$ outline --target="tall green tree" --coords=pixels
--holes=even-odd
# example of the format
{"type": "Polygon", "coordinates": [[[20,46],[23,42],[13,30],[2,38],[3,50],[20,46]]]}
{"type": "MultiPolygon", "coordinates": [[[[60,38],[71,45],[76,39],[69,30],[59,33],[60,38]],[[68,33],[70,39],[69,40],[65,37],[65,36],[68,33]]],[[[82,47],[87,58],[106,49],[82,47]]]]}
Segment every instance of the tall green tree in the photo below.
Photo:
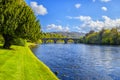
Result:
{"type": "Polygon", "coordinates": [[[5,41],[3,47],[4,48],[10,48],[10,47],[12,44],[12,42],[14,38],[19,38],[17,37],[31,40],[36,40],[38,39],[38,35],[40,32],[40,25],[38,19],[37,21],[33,11],[32,10],[24,1],[25,0],[0,0],[0,33],[3,37],[5,41]]]}
{"type": "Polygon", "coordinates": [[[117,44],[120,44],[120,32],[118,32],[117,44]]]}
{"type": "Polygon", "coordinates": [[[117,28],[112,28],[111,30],[111,34],[110,34],[112,38],[113,42],[113,44],[117,44],[118,42],[118,32],[117,28]]]}

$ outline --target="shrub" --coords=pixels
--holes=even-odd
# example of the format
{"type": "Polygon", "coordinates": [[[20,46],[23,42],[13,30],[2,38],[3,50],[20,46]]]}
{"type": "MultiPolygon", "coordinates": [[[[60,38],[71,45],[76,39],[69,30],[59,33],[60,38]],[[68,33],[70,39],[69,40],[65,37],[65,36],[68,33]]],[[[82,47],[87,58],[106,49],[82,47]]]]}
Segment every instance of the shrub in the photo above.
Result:
{"type": "Polygon", "coordinates": [[[38,44],[42,44],[42,41],[40,40],[38,40],[34,43],[38,44]]]}
{"type": "Polygon", "coordinates": [[[1,44],[4,43],[4,40],[2,36],[0,34],[0,42],[1,44]]]}
{"type": "Polygon", "coordinates": [[[24,46],[25,46],[27,42],[25,42],[27,41],[21,38],[17,38],[13,40],[12,43],[13,45],[24,46]]]}

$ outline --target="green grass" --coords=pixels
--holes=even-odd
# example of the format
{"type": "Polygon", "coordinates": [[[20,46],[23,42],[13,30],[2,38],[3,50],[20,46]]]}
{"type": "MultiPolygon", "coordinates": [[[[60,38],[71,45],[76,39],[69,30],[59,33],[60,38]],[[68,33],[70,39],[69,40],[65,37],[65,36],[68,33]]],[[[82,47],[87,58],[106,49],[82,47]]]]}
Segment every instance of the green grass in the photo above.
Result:
{"type": "MultiPolygon", "coordinates": [[[[18,46],[12,46],[11,48],[14,50],[8,50],[0,48],[0,80],[58,80],[58,79],[51,71],[42,61],[38,60],[27,46],[26,47],[18,46]]],[[[2,46],[1,43],[0,46],[2,46]]]]}

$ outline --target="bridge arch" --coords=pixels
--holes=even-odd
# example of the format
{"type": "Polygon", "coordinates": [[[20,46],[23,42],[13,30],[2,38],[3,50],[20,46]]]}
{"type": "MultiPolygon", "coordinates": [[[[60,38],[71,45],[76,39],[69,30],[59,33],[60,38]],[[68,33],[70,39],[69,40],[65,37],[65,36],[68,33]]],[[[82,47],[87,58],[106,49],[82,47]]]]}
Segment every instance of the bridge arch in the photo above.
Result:
{"type": "Polygon", "coordinates": [[[58,44],[60,40],[61,41],[66,44],[69,43],[70,40],[72,43],[78,43],[78,41],[79,39],[66,38],[44,38],[42,39],[41,39],[43,43],[46,43],[44,44],[49,43],[48,41],[52,42],[56,44],[57,42],[58,44]]]}
{"type": "Polygon", "coordinates": [[[68,38],[67,43],[75,43],[73,39],[69,39],[68,38]]]}
{"type": "Polygon", "coordinates": [[[58,43],[64,43],[64,40],[63,39],[59,39],[55,42],[58,43]]]}
{"type": "Polygon", "coordinates": [[[54,43],[54,40],[49,39],[45,42],[48,43],[54,43]]]}

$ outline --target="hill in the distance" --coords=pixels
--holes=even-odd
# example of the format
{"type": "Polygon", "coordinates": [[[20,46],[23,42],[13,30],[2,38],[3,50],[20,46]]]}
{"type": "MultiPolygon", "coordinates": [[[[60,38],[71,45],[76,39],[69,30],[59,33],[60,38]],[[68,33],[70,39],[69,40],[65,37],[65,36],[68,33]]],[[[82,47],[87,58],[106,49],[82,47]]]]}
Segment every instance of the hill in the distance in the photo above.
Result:
{"type": "Polygon", "coordinates": [[[85,35],[85,33],[73,32],[50,32],[56,34],[60,34],[67,37],[72,38],[79,38],[85,35]]]}

